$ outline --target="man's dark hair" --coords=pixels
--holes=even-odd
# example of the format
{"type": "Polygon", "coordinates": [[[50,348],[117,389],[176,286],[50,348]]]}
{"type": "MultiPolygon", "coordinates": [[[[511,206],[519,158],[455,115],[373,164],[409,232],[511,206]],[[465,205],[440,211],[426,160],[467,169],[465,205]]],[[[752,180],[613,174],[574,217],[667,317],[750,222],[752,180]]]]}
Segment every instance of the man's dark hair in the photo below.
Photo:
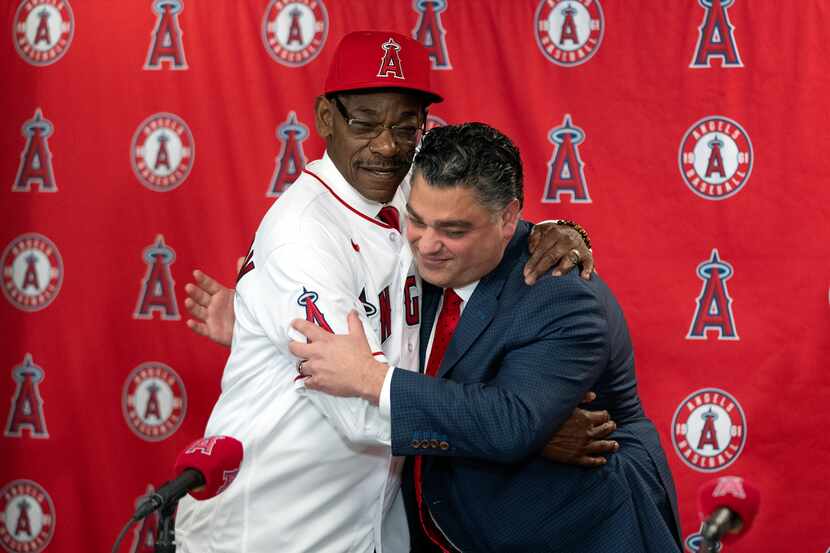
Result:
{"type": "Polygon", "coordinates": [[[494,128],[482,123],[472,122],[459,125],[452,125],[434,128],[427,132],[414,159],[415,170],[432,186],[444,188],[458,186],[472,187],[476,191],[479,200],[484,206],[493,211],[502,210],[516,197],[523,204],[523,174],[519,150],[509,138],[494,128]]]}

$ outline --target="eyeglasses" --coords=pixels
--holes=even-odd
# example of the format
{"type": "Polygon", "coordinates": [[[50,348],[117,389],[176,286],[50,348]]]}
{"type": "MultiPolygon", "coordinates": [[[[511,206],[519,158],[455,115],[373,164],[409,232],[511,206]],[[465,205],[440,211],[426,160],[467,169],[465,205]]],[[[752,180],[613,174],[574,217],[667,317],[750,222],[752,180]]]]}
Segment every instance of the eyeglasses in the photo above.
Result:
{"type": "Polygon", "coordinates": [[[342,102],[335,96],[332,101],[345,121],[348,128],[354,137],[365,140],[371,140],[377,137],[382,133],[384,129],[389,129],[394,141],[399,144],[413,145],[419,141],[424,133],[424,124],[417,126],[410,124],[393,125],[389,126],[379,123],[361,120],[350,116],[342,102]]]}

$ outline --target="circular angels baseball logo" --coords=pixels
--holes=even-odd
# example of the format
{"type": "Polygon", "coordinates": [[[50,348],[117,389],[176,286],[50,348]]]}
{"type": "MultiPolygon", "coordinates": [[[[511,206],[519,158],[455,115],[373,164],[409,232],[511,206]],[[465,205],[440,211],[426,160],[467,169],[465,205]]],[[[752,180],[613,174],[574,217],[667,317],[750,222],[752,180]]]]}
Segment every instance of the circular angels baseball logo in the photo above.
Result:
{"type": "Polygon", "coordinates": [[[3,293],[14,306],[24,311],[32,312],[44,309],[54,300],[60,290],[63,279],[63,264],[59,251],[53,242],[41,234],[27,233],[17,237],[6,247],[0,259],[3,269],[3,293]]]}
{"type": "Polygon", "coordinates": [[[167,365],[157,362],[145,362],[134,369],[125,382],[122,395],[122,410],[128,426],[139,438],[152,442],[164,440],[173,434],[180,426],[186,414],[187,398],[183,382],[177,373],[167,365]]]}
{"type": "Polygon", "coordinates": [[[681,142],[678,155],[680,172],[687,186],[697,195],[708,200],[722,200],[737,194],[746,184],[751,174],[754,156],[751,141],[746,131],[734,120],[721,116],[709,116],[698,121],[687,130],[681,142]]]}
{"type": "Polygon", "coordinates": [[[716,472],[730,465],[739,457],[745,445],[747,424],[743,409],[734,397],[722,390],[714,388],[707,388],[691,393],[677,408],[672,421],[672,441],[676,452],[689,467],[700,472],[716,472]]]}
{"type": "Polygon", "coordinates": [[[549,61],[564,67],[573,67],[587,62],[596,52],[601,44],[604,32],[604,16],[599,0],[541,0],[537,8],[534,19],[536,41],[539,48],[549,61]]]}
{"type": "Polygon", "coordinates": [[[12,34],[15,47],[22,59],[33,66],[45,66],[55,63],[66,53],[72,41],[75,25],[72,10],[67,0],[21,0],[15,15],[12,34]]]}
{"type": "Polygon", "coordinates": [[[55,509],[52,499],[43,487],[31,480],[14,480],[4,486],[0,492],[0,511],[2,518],[0,525],[0,544],[9,553],[40,553],[48,546],[54,534],[55,522],[55,509]]]}
{"type": "Polygon", "coordinates": [[[323,0],[271,0],[263,16],[262,29],[262,38],[265,48],[271,57],[279,63],[291,67],[303,66],[315,59],[325,45],[329,27],[327,11],[323,0]]]}
{"type": "Polygon", "coordinates": [[[134,173],[140,182],[149,189],[160,192],[173,190],[185,181],[193,167],[195,156],[195,146],[193,136],[187,124],[178,116],[170,113],[157,113],[147,118],[140,124],[133,137],[131,145],[131,161],[134,173]]]}

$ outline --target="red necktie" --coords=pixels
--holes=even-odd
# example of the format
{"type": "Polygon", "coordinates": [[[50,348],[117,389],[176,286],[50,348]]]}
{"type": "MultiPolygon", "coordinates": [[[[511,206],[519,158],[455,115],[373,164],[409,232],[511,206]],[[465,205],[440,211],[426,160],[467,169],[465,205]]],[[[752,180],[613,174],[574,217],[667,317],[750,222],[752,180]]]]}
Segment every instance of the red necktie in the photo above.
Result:
{"type": "MultiPolygon", "coordinates": [[[[442,308],[438,317],[429,358],[425,372],[429,376],[436,376],[447,348],[460,318],[460,308],[462,300],[451,288],[447,288],[444,293],[442,308]]],[[[450,552],[440,531],[436,528],[423,505],[422,484],[422,456],[416,456],[414,463],[414,480],[421,524],[426,535],[444,552],[450,552]]]]}
{"type": "Polygon", "coordinates": [[[397,209],[391,205],[387,205],[382,208],[379,212],[377,216],[378,219],[400,232],[400,224],[399,213],[397,209]]]}

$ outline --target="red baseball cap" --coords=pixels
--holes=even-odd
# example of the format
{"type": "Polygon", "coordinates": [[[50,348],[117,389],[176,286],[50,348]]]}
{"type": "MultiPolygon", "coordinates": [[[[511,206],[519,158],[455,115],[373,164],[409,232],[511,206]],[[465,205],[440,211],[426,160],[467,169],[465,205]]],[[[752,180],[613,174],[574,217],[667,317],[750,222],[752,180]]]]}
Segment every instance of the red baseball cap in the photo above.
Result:
{"type": "Polygon", "coordinates": [[[325,84],[325,94],[346,91],[385,88],[393,88],[411,90],[425,94],[431,103],[441,102],[444,98],[434,90],[430,82],[431,68],[427,51],[419,42],[398,33],[383,31],[359,31],[346,34],[336,48],[325,84]]]}

